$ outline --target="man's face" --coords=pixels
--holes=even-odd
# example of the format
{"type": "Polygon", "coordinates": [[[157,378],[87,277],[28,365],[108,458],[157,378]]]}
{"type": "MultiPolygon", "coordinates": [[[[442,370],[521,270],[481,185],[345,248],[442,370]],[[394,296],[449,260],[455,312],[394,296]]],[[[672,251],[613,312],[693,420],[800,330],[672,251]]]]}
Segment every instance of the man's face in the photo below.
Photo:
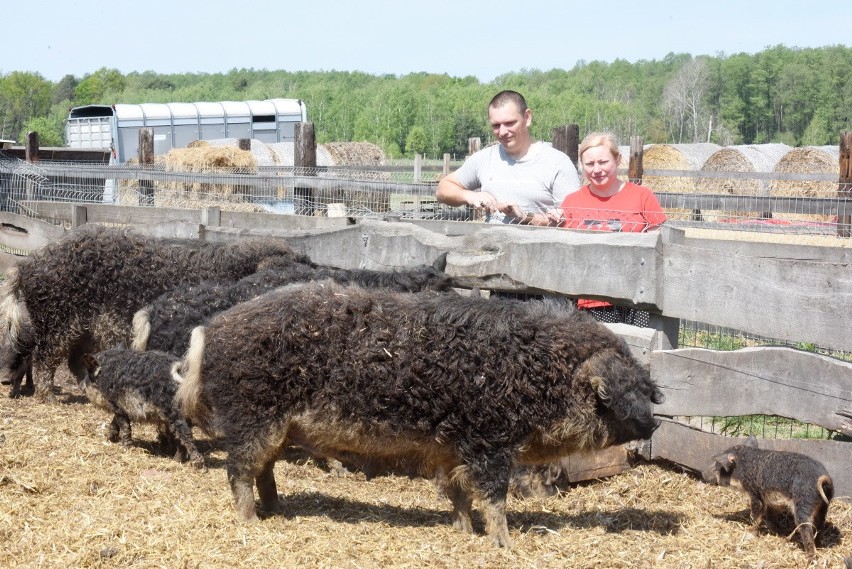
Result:
{"type": "Polygon", "coordinates": [[[531,122],[531,111],[528,109],[521,114],[516,104],[509,102],[499,107],[490,107],[488,111],[490,121],[494,135],[509,154],[513,156],[526,153],[530,143],[529,127],[531,122]]]}

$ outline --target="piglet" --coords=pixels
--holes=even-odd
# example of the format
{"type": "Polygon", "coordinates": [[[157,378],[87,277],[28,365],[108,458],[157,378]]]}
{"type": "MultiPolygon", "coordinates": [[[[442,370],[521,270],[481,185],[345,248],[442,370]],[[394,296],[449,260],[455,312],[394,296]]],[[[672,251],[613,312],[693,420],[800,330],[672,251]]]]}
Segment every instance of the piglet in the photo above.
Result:
{"type": "Polygon", "coordinates": [[[815,554],[815,530],[818,534],[823,530],[829,505],[834,493],[832,480],[824,465],[818,461],[799,453],[758,449],[756,438],[749,436],[743,445],[733,446],[723,452],[712,457],[713,464],[703,474],[705,481],[724,486],[731,486],[749,495],[751,512],[756,531],[764,520],[773,525],[778,514],[790,512],[794,519],[803,545],[808,557],[812,559],[815,554]]]}
{"type": "Polygon", "coordinates": [[[82,357],[86,372],[81,385],[89,398],[97,406],[114,413],[109,438],[113,442],[120,442],[126,446],[132,444],[130,421],[152,423],[157,425],[161,450],[166,453],[175,453],[175,459],[182,461],[188,459],[192,465],[198,468],[204,468],[204,459],[197,449],[192,438],[191,427],[175,405],[174,397],[179,385],[172,373],[179,359],[163,352],[153,351],[141,352],[129,349],[122,344],[116,347],[93,355],[87,354],[82,357]]]}

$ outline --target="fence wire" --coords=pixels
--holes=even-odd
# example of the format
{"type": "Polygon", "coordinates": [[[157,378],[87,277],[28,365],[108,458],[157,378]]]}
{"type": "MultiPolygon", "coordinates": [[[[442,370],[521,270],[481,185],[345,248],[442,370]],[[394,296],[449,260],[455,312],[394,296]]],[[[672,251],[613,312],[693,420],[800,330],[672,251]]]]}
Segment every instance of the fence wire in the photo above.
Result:
{"type": "MultiPolygon", "coordinates": [[[[398,167],[371,170],[353,167],[331,167],[307,169],[288,167],[262,166],[247,170],[228,168],[194,170],[176,170],[164,164],[145,166],[66,162],[29,163],[0,153],[0,206],[2,210],[29,213],[28,201],[49,201],[177,208],[199,208],[215,206],[227,210],[309,216],[364,217],[471,222],[505,222],[502,215],[490,215],[471,207],[453,207],[438,202],[434,196],[441,171],[426,172],[398,167]]],[[[852,211],[851,188],[818,195],[803,181],[786,183],[803,185],[797,196],[797,186],[785,186],[785,191],[776,195],[733,195],[720,184],[718,193],[697,193],[667,191],[656,193],[667,214],[669,225],[708,235],[746,234],[755,240],[773,240],[769,236],[797,236],[814,238],[795,242],[838,245],[833,238],[850,234],[849,218],[852,211]]]]}

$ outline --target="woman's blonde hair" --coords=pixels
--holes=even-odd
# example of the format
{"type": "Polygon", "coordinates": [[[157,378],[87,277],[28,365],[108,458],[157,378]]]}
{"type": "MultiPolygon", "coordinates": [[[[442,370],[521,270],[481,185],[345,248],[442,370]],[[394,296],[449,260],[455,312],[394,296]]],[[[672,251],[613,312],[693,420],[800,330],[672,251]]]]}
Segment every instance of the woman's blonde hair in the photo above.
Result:
{"type": "Polygon", "coordinates": [[[582,161],[582,156],[587,149],[594,147],[603,146],[608,148],[617,163],[620,159],[621,155],[617,139],[615,135],[611,133],[601,132],[591,132],[582,141],[579,146],[578,153],[579,160],[582,161]]]}

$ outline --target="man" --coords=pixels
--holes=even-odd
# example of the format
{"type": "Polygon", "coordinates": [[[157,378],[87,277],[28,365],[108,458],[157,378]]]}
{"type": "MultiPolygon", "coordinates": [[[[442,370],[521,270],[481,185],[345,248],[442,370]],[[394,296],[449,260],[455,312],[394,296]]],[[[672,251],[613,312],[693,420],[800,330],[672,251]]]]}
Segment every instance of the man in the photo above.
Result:
{"type": "Polygon", "coordinates": [[[469,157],[459,169],[440,180],[436,194],[437,201],[453,206],[469,205],[486,211],[486,221],[547,226],[558,226],[562,220],[561,211],[558,207],[566,195],[578,189],[580,185],[576,169],[567,155],[540,141],[533,141],[529,131],[533,116],[523,96],[518,92],[507,90],[496,94],[488,106],[489,121],[499,144],[490,146],[469,157]]]}

